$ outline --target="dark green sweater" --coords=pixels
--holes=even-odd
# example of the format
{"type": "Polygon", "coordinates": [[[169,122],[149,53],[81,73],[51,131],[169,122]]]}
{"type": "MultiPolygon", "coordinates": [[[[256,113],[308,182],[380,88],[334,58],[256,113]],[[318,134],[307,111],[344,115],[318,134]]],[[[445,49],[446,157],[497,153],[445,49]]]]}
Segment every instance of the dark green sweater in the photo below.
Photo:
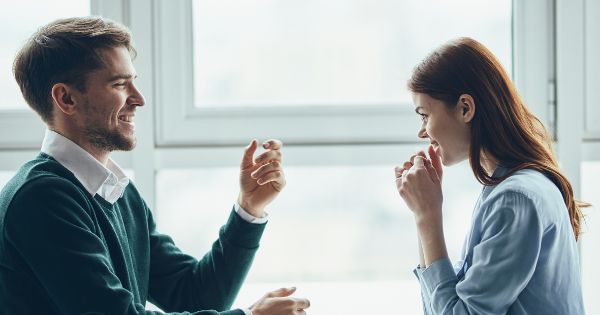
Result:
{"type": "Polygon", "coordinates": [[[92,198],[73,174],[49,156],[42,153],[24,165],[0,193],[0,314],[157,314],[144,308],[147,299],[166,311],[207,315],[244,315],[241,310],[224,311],[230,308],[250,267],[265,225],[248,223],[232,211],[228,221],[220,230],[219,238],[213,245],[211,251],[199,260],[182,253],[175,245],[170,237],[158,233],[151,213],[132,182],[128,185],[122,198],[112,205],[97,195],[92,198]]]}

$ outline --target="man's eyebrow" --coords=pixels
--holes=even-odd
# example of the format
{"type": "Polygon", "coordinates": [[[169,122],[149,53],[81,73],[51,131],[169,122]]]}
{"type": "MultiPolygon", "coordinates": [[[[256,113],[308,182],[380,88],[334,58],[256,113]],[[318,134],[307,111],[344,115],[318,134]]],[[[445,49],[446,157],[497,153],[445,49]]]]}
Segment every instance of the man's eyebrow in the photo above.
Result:
{"type": "Polygon", "coordinates": [[[137,74],[117,74],[112,76],[107,80],[113,82],[114,81],[124,79],[126,80],[133,79],[137,78],[137,74]]]}

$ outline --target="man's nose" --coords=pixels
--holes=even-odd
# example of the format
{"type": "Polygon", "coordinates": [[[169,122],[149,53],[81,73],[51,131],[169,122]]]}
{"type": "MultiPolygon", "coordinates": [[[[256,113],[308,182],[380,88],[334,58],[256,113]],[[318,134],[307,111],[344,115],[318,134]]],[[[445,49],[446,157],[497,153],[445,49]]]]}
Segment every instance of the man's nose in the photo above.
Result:
{"type": "Polygon", "coordinates": [[[128,102],[132,105],[139,106],[144,106],[145,104],[145,99],[144,97],[138,89],[134,86],[133,87],[132,95],[130,97],[130,102],[128,102]]]}

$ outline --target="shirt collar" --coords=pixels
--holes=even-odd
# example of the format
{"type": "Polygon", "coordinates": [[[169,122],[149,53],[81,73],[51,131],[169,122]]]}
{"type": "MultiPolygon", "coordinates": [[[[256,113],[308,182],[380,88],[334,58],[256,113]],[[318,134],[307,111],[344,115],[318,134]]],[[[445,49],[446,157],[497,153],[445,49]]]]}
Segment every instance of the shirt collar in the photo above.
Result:
{"type": "Polygon", "coordinates": [[[51,156],[62,165],[74,174],[88,192],[93,196],[98,194],[110,203],[114,203],[122,195],[124,188],[128,185],[129,180],[117,163],[109,158],[106,167],[97,160],[89,153],[72,141],[57,132],[47,129],[45,135],[42,145],[41,151],[46,154],[51,156]]]}

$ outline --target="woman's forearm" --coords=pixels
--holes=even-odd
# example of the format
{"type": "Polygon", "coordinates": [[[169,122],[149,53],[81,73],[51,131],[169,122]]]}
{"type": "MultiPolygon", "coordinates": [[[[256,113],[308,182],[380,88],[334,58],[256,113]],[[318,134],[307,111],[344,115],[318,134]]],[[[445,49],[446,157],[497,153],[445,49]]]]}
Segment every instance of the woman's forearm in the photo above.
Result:
{"type": "Polygon", "coordinates": [[[448,257],[443,230],[443,226],[441,217],[432,219],[424,218],[417,219],[417,227],[419,235],[420,244],[422,249],[425,266],[427,267],[437,260],[448,257]]]}
{"type": "Polygon", "coordinates": [[[417,232],[418,249],[419,257],[419,267],[424,269],[425,267],[426,269],[426,265],[425,263],[423,250],[420,237],[417,232]]]}

